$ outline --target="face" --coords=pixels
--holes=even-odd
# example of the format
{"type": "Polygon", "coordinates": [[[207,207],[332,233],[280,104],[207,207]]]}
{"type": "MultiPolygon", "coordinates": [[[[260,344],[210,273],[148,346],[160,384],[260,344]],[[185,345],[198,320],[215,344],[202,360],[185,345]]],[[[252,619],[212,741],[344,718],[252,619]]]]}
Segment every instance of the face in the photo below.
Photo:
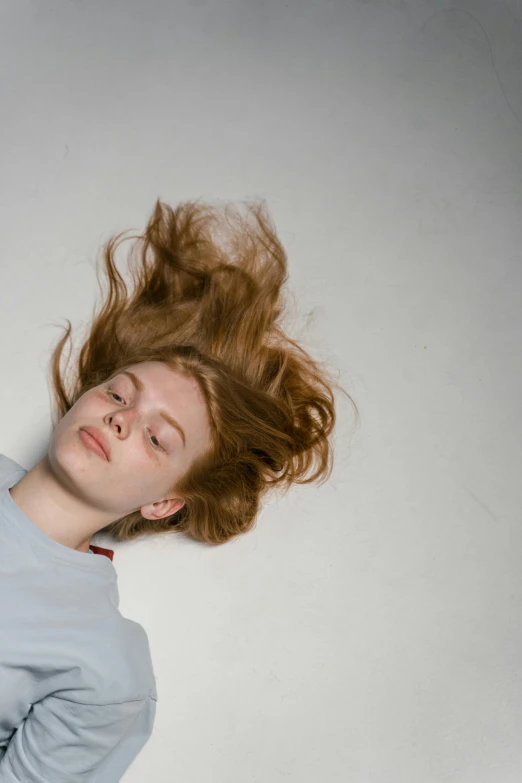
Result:
{"type": "Polygon", "coordinates": [[[48,456],[54,471],[86,502],[103,512],[111,513],[115,519],[139,509],[144,517],[151,518],[162,517],[176,512],[185,502],[169,490],[185,472],[194,458],[205,451],[210,443],[211,432],[205,401],[196,381],[157,361],[130,365],[119,375],[85,393],[58,423],[52,435],[48,456]],[[91,449],[92,442],[81,428],[96,427],[105,437],[111,453],[108,460],[91,449]]]}

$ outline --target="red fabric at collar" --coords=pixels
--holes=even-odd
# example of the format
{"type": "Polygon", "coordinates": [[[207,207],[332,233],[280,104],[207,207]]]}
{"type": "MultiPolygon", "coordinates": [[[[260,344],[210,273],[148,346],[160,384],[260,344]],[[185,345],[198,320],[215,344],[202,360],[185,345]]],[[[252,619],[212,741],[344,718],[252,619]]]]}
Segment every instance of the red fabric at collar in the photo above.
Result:
{"type": "Polygon", "coordinates": [[[110,559],[111,561],[113,560],[114,552],[113,550],[108,549],[97,546],[90,544],[90,548],[95,554],[104,555],[110,559]]]}

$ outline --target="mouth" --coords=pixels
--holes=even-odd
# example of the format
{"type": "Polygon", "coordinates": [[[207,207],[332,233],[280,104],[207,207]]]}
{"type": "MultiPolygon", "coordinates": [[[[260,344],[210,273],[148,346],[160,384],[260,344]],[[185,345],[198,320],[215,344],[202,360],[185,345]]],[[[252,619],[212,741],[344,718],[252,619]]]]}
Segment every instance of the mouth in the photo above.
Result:
{"type": "Polygon", "coordinates": [[[109,457],[108,448],[101,441],[97,439],[93,433],[95,428],[83,428],[79,430],[79,436],[85,446],[106,461],[109,461],[109,457]]]}

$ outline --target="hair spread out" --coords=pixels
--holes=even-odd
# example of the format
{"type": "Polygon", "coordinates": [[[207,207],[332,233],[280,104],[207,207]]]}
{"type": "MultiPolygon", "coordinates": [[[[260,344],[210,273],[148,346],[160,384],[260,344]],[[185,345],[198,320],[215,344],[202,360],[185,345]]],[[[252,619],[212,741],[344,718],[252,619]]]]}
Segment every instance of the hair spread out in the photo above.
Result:
{"type": "Polygon", "coordinates": [[[253,528],[263,494],[271,488],[326,481],[331,474],[333,457],[331,436],[335,423],[334,386],[353,400],[334,380],[324,364],[315,361],[303,347],[286,335],[280,323],[284,313],[282,290],[288,276],[286,254],[264,205],[247,203],[246,214],[228,204],[223,209],[193,199],[172,207],[158,200],[145,230],[141,235],[117,234],[106,243],[102,256],[110,287],[74,363],[71,380],[67,384],[61,369],[62,351],[71,334],[71,322],[50,357],[54,405],[54,423],[66,413],[84,393],[131,365],[144,361],[161,361],[194,379],[205,397],[213,440],[208,452],[194,459],[172,490],[185,499],[185,505],[171,516],[154,520],[143,518],[138,510],[102,528],[119,542],[152,533],[183,532],[198,541],[220,544],[253,528]],[[121,242],[132,239],[128,265],[133,285],[129,290],[115,263],[116,251],[121,242]]]}

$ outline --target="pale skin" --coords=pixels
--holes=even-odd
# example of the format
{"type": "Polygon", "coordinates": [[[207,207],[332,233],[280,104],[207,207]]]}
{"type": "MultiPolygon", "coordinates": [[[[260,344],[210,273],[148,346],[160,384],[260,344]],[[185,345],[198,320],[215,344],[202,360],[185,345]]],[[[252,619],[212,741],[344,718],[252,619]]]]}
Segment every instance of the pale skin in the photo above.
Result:
{"type": "Polygon", "coordinates": [[[159,362],[153,361],[126,366],[145,387],[139,392],[130,378],[123,373],[85,393],[58,423],[53,432],[47,454],[9,491],[14,501],[30,520],[51,538],[63,545],[82,552],[88,552],[92,536],[103,527],[125,515],[138,510],[147,519],[157,519],[172,515],[184,505],[184,499],[169,490],[184,473],[194,457],[204,452],[210,442],[211,431],[205,401],[196,381],[159,362]],[[105,460],[85,445],[79,434],[80,427],[95,426],[105,434],[111,447],[110,461],[105,460]],[[162,418],[159,411],[164,411],[178,422],[185,435],[185,444],[179,431],[162,418]]]}

